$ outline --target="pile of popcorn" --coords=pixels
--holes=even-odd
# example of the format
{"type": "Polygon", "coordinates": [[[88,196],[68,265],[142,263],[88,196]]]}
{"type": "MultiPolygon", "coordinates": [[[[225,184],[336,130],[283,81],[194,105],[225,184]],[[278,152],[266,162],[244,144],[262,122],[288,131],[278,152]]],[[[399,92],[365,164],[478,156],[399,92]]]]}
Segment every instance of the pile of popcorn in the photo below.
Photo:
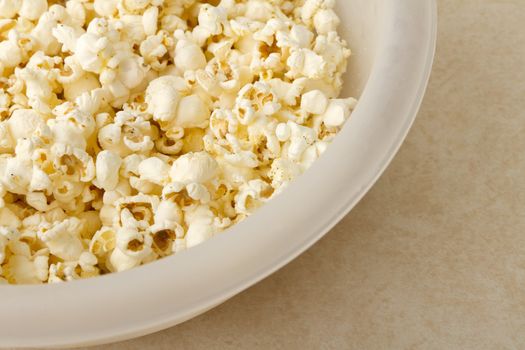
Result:
{"type": "Polygon", "coordinates": [[[233,0],[211,1],[181,0],[0,0],[0,283],[55,283],[126,270],[196,245],[245,218],[279,192],[322,154],[357,104],[355,99],[338,99],[350,51],[336,31],[340,21],[333,9],[335,0],[233,0]]]}

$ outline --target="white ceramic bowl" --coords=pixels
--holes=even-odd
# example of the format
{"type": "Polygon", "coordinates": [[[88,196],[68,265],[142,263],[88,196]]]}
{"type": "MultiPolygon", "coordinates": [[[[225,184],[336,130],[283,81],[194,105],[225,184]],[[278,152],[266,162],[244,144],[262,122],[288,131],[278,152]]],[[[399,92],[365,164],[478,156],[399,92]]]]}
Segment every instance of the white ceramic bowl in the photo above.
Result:
{"type": "Polygon", "coordinates": [[[354,54],[346,79],[349,83],[343,95],[360,97],[360,101],[351,119],[321,159],[282,194],[261,209],[253,216],[224,233],[201,245],[183,253],[122,273],[57,285],[29,286],[0,286],[0,347],[28,346],[35,347],[66,346],[104,343],[142,335],[174,325],[197,315],[219,304],[277,270],[313,244],[331,228],[352,208],[374,183],[394,156],[410,128],[422,99],[429,75],[435,47],[436,25],[436,8],[433,0],[338,0],[338,12],[342,19],[342,34],[349,42],[354,54]]]}

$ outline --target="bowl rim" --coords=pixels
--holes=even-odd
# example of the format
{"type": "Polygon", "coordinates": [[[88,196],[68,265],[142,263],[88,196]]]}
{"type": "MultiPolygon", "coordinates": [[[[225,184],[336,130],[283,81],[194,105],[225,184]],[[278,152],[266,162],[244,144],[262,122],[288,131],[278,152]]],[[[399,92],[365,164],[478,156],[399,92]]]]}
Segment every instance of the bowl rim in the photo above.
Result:
{"type": "MultiPolygon", "coordinates": [[[[402,2],[384,2],[391,16],[387,18],[381,34],[386,38],[378,50],[371,74],[352,118],[343,129],[344,137],[338,137],[312,168],[289,186],[284,195],[278,196],[251,217],[207,242],[190,250],[132,270],[116,274],[61,284],[32,286],[0,286],[0,310],[9,316],[0,329],[0,347],[61,347],[99,344],[121,340],[154,332],[187,320],[221,303],[271,274],[294,259],[320,239],[356,205],[378,179],[396,154],[414,121],[428,83],[435,51],[437,27],[437,11],[435,0],[409,0],[402,2]],[[359,145],[354,131],[356,124],[366,130],[373,128],[368,118],[385,122],[391,129],[379,146],[369,151],[374,154],[362,175],[349,166],[338,174],[327,174],[326,170],[338,169],[342,148],[359,145]],[[311,190],[311,184],[331,176],[336,179],[322,191],[311,190]],[[299,199],[305,201],[307,209],[284,214],[281,209],[289,207],[299,199]],[[407,92],[407,98],[397,102],[396,85],[407,92]],[[350,177],[357,179],[351,190],[343,186],[343,179],[350,177]],[[278,235],[297,229],[301,224],[304,228],[304,235],[278,235]],[[319,206],[327,209],[317,218],[309,216],[319,206]],[[392,126],[384,115],[386,111],[398,117],[392,126]],[[234,254],[227,254],[233,247],[241,248],[234,254]],[[261,263],[253,264],[254,255],[258,257],[261,263]],[[394,71],[388,71],[393,62],[397,65],[394,71]],[[377,104],[378,98],[384,98],[385,103],[377,104]],[[271,248],[273,254],[262,254],[271,248]],[[265,228],[270,224],[274,225],[270,231],[265,228]],[[393,104],[385,108],[386,101],[393,104]],[[366,113],[367,118],[358,118],[366,113]]],[[[354,159],[357,164],[364,159],[354,159]]]]}

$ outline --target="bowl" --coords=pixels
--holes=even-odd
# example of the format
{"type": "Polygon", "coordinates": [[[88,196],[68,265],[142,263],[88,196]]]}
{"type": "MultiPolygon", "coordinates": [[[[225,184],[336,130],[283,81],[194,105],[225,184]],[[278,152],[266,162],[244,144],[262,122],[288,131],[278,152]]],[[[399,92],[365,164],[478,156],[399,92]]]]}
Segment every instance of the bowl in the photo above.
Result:
{"type": "Polygon", "coordinates": [[[131,338],[163,329],[187,320],[219,304],[272,273],[299,255],[329,231],[366,193],[382,173],[397,151],[411,126],[421,102],[428,81],[435,48],[436,32],[436,6],[433,0],[338,0],[338,12],[342,20],[341,33],[353,50],[343,95],[359,97],[359,103],[351,118],[326,152],[308,171],[289,186],[286,190],[248,219],[201,245],[171,257],[126,272],[61,284],[32,286],[0,286],[0,309],[3,315],[0,328],[0,347],[61,347],[98,344],[131,338]]]}

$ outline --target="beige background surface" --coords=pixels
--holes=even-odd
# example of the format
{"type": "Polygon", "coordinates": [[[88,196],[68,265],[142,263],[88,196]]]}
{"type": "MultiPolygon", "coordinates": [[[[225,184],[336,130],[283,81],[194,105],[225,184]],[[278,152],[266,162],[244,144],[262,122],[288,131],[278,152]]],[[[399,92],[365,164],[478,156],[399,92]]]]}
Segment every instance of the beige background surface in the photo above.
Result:
{"type": "Polygon", "coordinates": [[[98,349],[468,349],[525,349],[525,0],[439,0],[439,41],[433,76],[418,119],[405,144],[391,166],[366,198],[323,240],[282,270],[212,311],[174,328],[142,338],[102,347],[98,349]]]}

